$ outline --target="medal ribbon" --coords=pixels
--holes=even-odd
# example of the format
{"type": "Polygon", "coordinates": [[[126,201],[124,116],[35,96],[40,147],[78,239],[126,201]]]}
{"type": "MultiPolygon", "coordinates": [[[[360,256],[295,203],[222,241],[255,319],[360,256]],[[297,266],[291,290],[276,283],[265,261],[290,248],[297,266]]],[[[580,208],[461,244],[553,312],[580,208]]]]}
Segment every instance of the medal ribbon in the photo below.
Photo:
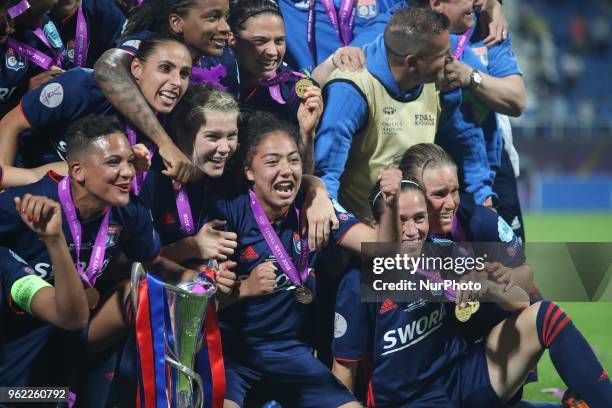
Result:
{"type": "Polygon", "coordinates": [[[268,79],[263,79],[258,82],[262,86],[267,86],[271,97],[275,101],[280,104],[286,104],[281,92],[280,85],[288,81],[293,78],[298,78],[302,79],[307,77],[305,75],[299,72],[291,71],[286,71],[279,73],[268,79]]]}
{"type": "MultiPolygon", "coordinates": [[[[432,271],[427,271],[419,269],[416,273],[435,283],[443,284],[443,279],[439,275],[432,271]]],[[[444,290],[444,294],[447,299],[453,303],[456,299],[456,291],[451,288],[444,290]]]]}
{"type": "Polygon", "coordinates": [[[96,237],[86,272],[83,269],[80,262],[80,252],[82,236],[82,227],[77,215],[75,205],[70,192],[70,176],[65,176],[58,185],[58,192],[60,203],[67,219],[75,248],[76,256],[76,268],[83,282],[89,287],[93,287],[97,278],[97,274],[101,269],[104,263],[104,259],[106,248],[106,242],[108,234],[108,227],[111,209],[107,208],[106,214],[104,216],[96,237]]]}
{"type": "MultiPolygon", "coordinates": [[[[281,268],[296,286],[301,287],[303,284],[308,274],[308,264],[309,256],[307,240],[300,237],[301,241],[301,249],[297,269],[284,247],[280,239],[272,227],[255,193],[250,188],[249,192],[250,200],[250,207],[260,230],[266,242],[279,264],[281,268]]],[[[300,217],[298,209],[294,207],[299,224],[300,217]]]]}
{"type": "Polygon", "coordinates": [[[84,67],[87,61],[88,45],[88,30],[87,23],[84,16],[83,9],[81,4],[78,9],[76,31],[75,36],[74,55],[74,59],[73,63],[74,67],[84,67]]]}
{"type": "MultiPolygon", "coordinates": [[[[62,67],[62,56],[60,52],[56,52],[54,48],[50,43],[47,37],[42,28],[39,27],[33,31],[34,35],[45,44],[45,45],[52,53],[55,57],[54,62],[57,67],[62,67]]],[[[50,26],[57,34],[59,38],[58,30],[53,22],[50,19],[46,24],[50,26]]]]}
{"type": "Polygon", "coordinates": [[[456,47],[454,52],[453,53],[454,58],[456,59],[460,59],[467,45],[469,39],[470,39],[473,29],[473,27],[471,27],[461,35],[458,39],[456,47]]]}
{"type": "Polygon", "coordinates": [[[177,191],[175,191],[175,195],[176,205],[179,217],[181,231],[187,236],[191,236],[195,234],[195,225],[193,221],[193,218],[190,204],[189,199],[185,185],[181,185],[181,188],[177,191]]]}
{"type": "Polygon", "coordinates": [[[14,39],[10,37],[7,40],[7,46],[13,50],[16,54],[23,57],[45,70],[49,70],[53,66],[55,62],[53,58],[42,52],[34,48],[14,39]]]}
{"type": "MultiPolygon", "coordinates": [[[[342,0],[338,17],[334,4],[334,0],[321,0],[326,13],[340,40],[343,46],[348,46],[353,38],[352,31],[354,26],[355,16],[355,0],[342,0]]],[[[316,56],[316,47],[314,43],[314,38],[315,8],[316,0],[310,0],[309,3],[307,23],[307,41],[315,66],[316,56]]]]}
{"type": "Polygon", "coordinates": [[[14,19],[17,17],[22,14],[30,8],[30,5],[27,0],[23,0],[13,6],[8,9],[7,10],[7,14],[12,18],[10,19],[14,19]]]}
{"type": "MultiPolygon", "coordinates": [[[[145,172],[140,173],[136,174],[132,182],[132,189],[135,195],[139,194],[147,174],[146,170],[145,172]]],[[[136,132],[130,125],[126,123],[125,127],[125,131],[129,142],[131,147],[137,143],[137,136],[136,132]]],[[[153,160],[152,159],[156,152],[156,147],[149,144],[146,144],[149,151],[149,160],[153,160]]]]}

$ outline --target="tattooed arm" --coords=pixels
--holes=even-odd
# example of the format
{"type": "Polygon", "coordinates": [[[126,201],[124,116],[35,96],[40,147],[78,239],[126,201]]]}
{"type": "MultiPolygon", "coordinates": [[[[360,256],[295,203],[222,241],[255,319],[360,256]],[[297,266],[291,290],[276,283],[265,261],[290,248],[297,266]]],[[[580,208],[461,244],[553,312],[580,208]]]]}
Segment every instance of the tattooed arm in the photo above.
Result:
{"type": "Polygon", "coordinates": [[[94,66],[96,78],[103,92],[112,105],[151,139],[159,147],[159,153],[163,160],[166,167],[165,174],[181,182],[187,182],[192,172],[192,163],[177,147],[161,125],[131,76],[130,68],[133,57],[129,53],[115,48],[106,51],[99,59],[94,66]]]}

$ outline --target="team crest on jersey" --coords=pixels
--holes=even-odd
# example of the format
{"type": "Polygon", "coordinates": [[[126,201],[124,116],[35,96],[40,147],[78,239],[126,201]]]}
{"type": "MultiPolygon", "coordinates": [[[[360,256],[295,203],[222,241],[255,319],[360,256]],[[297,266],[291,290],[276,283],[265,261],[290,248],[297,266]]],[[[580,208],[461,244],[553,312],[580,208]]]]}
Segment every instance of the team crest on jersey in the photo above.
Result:
{"type": "Polygon", "coordinates": [[[511,242],[514,236],[514,234],[510,226],[500,217],[498,217],[498,233],[499,237],[502,242],[511,242]]]}
{"type": "Polygon", "coordinates": [[[112,247],[117,245],[117,242],[120,234],[122,230],[122,226],[120,225],[109,225],[108,228],[108,235],[106,241],[106,247],[112,247]]]}
{"type": "Polygon", "coordinates": [[[74,53],[75,41],[73,40],[68,40],[66,48],[67,48],[66,52],[67,51],[68,58],[72,61],[74,61],[74,53]]]}
{"type": "Polygon", "coordinates": [[[15,54],[13,49],[7,48],[5,56],[5,64],[7,68],[16,71],[18,71],[26,67],[27,61],[25,58],[19,55],[15,54]]]}
{"type": "Polygon", "coordinates": [[[298,1],[294,1],[294,7],[300,10],[308,10],[309,6],[309,0],[296,0],[298,1]]]}
{"type": "Polygon", "coordinates": [[[365,19],[370,19],[374,18],[378,15],[377,4],[377,0],[357,0],[357,17],[365,19]]]}
{"type": "Polygon", "coordinates": [[[488,52],[487,47],[475,47],[471,49],[474,53],[479,59],[482,64],[486,67],[488,67],[489,63],[488,56],[488,52]]]}
{"type": "Polygon", "coordinates": [[[302,248],[302,243],[300,235],[298,232],[294,232],[293,235],[293,240],[292,238],[294,250],[296,254],[301,254],[302,248]]]}

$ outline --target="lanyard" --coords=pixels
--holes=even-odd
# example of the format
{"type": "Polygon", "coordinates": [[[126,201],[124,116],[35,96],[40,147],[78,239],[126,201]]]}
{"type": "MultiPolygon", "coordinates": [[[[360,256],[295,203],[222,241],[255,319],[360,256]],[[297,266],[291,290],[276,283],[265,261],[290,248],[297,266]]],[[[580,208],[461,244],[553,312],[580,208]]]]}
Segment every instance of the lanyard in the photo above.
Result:
{"type": "Polygon", "coordinates": [[[102,269],[106,247],[106,242],[108,234],[108,227],[110,215],[110,207],[106,212],[96,236],[89,263],[85,272],[80,264],[80,252],[82,237],[82,227],[77,215],[75,205],[70,190],[70,176],[65,176],[58,185],[58,192],[60,203],[66,216],[69,226],[75,248],[76,256],[76,268],[83,282],[89,287],[93,287],[95,283],[97,273],[102,269]]]}
{"type": "Polygon", "coordinates": [[[258,82],[262,86],[267,86],[271,97],[273,100],[280,104],[286,104],[286,102],[282,95],[280,85],[294,78],[306,78],[306,76],[300,72],[290,71],[286,71],[276,74],[270,79],[263,79],[258,82]]]}
{"type": "MultiPolygon", "coordinates": [[[[255,219],[262,234],[269,248],[272,252],[279,264],[281,268],[296,286],[302,286],[308,274],[308,266],[309,256],[307,240],[300,237],[301,243],[301,249],[297,269],[292,261],[278,236],[271,225],[260,203],[253,190],[249,190],[250,202],[250,206],[255,219]]],[[[294,207],[298,221],[299,223],[299,210],[294,207]]]]}
{"type": "MultiPolygon", "coordinates": [[[[343,46],[348,46],[352,39],[352,34],[355,18],[355,0],[342,0],[339,13],[337,13],[334,4],[334,0],[321,0],[326,13],[340,40],[343,46]]],[[[307,41],[314,64],[316,61],[316,46],[314,41],[315,8],[316,0],[309,0],[307,24],[307,41]]]]}
{"type": "Polygon", "coordinates": [[[75,36],[74,54],[74,58],[73,65],[76,67],[83,67],[86,65],[89,42],[88,41],[88,30],[87,23],[84,16],[82,4],[78,7],[76,31],[75,36]]]}
{"type": "Polygon", "coordinates": [[[460,59],[467,45],[469,39],[470,39],[473,29],[473,27],[472,27],[462,34],[458,39],[456,47],[454,52],[453,53],[454,58],[456,59],[460,59]]]}

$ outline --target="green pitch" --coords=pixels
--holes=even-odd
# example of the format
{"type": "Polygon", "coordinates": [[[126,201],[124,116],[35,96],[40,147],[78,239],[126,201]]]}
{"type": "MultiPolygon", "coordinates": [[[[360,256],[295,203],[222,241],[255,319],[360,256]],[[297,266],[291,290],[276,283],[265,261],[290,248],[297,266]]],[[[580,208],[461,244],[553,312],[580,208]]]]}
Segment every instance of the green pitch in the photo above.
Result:
{"type": "MultiPolygon", "coordinates": [[[[612,213],[547,213],[545,214],[526,214],[525,219],[527,242],[612,242],[612,213]]],[[[590,343],[599,359],[607,370],[612,372],[612,328],[610,324],[612,320],[612,304],[603,302],[598,303],[560,302],[561,307],[565,310],[579,329],[590,343]]],[[[561,399],[541,392],[544,388],[557,388],[565,390],[565,386],[559,377],[546,353],[542,358],[538,366],[539,374],[539,382],[525,386],[524,398],[529,400],[556,401],[561,399]]],[[[608,293],[612,288],[608,287],[608,293]]],[[[537,267],[535,272],[537,276],[537,267]]]]}

